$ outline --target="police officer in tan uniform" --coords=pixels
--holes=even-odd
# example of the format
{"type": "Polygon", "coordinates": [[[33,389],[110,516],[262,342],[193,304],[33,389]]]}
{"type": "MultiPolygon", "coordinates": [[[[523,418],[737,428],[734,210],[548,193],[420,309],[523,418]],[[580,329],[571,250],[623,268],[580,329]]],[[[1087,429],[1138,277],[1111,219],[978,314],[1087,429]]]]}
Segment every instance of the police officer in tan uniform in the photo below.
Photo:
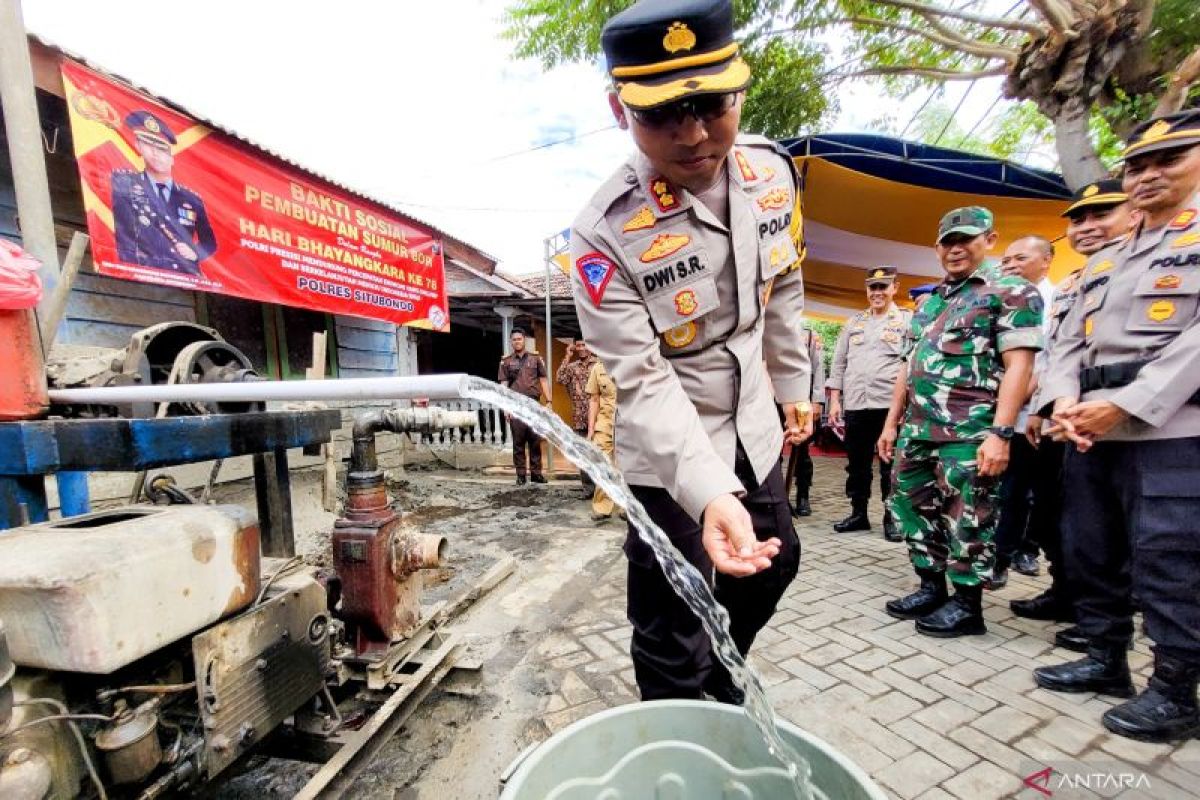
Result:
{"type": "MultiPolygon", "coordinates": [[[[619,126],[630,131],[639,151],[596,192],[575,221],[571,233],[575,303],[584,335],[618,387],[616,459],[638,499],[685,557],[708,577],[716,570],[714,593],[730,614],[732,636],[745,654],[798,569],[799,550],[778,461],[785,436],[773,407],[776,399],[784,406],[786,435],[795,444],[811,432],[811,418],[797,418],[797,405],[809,397],[809,362],[803,346],[798,179],[790,157],[765,138],[738,135],[741,107],[750,75],[733,39],[733,15],[730,0],[668,0],[639,3],[608,20],[601,37],[614,87],[608,99],[619,126]]],[[[649,549],[631,529],[624,548],[629,560],[628,615],[633,627],[631,652],[642,699],[714,697],[740,703],[741,695],[714,657],[702,626],[668,583],[649,549]]]]}
{"type": "MultiPolygon", "coordinates": [[[[897,268],[890,266],[879,266],[867,271],[866,286],[869,308],[849,319],[840,334],[834,352],[827,386],[830,391],[830,422],[836,424],[844,419],[847,466],[846,496],[851,499],[851,514],[833,526],[836,532],[869,530],[871,526],[867,512],[871,489],[875,447],[891,404],[893,387],[900,368],[912,312],[895,306],[897,268]]],[[[886,501],[891,485],[891,464],[879,461],[881,501],[886,501]]],[[[902,538],[892,519],[891,512],[885,507],[883,521],[884,536],[889,541],[898,541],[902,538]]]]}
{"type": "MultiPolygon", "coordinates": [[[[1065,456],[1065,444],[1042,434],[1045,419],[1030,413],[1025,429],[1026,439],[1038,449],[1034,463],[1028,525],[1033,538],[1044,551],[1049,562],[1050,587],[1035,597],[1010,601],[1010,608],[1017,617],[1073,623],[1075,616],[1069,582],[1064,573],[1060,519],[1063,493],[1062,468],[1065,456]]],[[[1076,192],[1063,215],[1067,220],[1066,234],[1069,244],[1077,253],[1089,257],[1129,232],[1132,221],[1132,211],[1119,179],[1106,179],[1086,185],[1076,192]]],[[[1075,300],[1082,271],[1082,266],[1059,282],[1047,307],[1046,342],[1049,350],[1075,300]]],[[[1079,652],[1086,652],[1090,639],[1075,624],[1054,633],[1055,646],[1079,652]]],[[[1030,389],[1034,394],[1047,366],[1048,353],[1042,352],[1036,359],[1034,376],[1030,389]]]]}
{"type": "Polygon", "coordinates": [[[1190,110],[1148,121],[1134,130],[1124,152],[1124,188],[1142,219],[1130,236],[1092,256],[1085,269],[1076,301],[1059,331],[1036,403],[1053,403],[1053,433],[1072,441],[1065,463],[1064,540],[1067,576],[1073,588],[1079,628],[1091,638],[1087,656],[1078,661],[1035,669],[1036,682],[1045,689],[1129,697],[1134,691],[1125,652],[1133,632],[1131,593],[1139,598],[1147,633],[1154,643],[1154,672],[1146,691],[1102,715],[1107,730],[1136,739],[1159,742],[1187,739],[1200,733],[1196,695],[1200,664],[1200,412],[1200,111],[1190,110]]]}

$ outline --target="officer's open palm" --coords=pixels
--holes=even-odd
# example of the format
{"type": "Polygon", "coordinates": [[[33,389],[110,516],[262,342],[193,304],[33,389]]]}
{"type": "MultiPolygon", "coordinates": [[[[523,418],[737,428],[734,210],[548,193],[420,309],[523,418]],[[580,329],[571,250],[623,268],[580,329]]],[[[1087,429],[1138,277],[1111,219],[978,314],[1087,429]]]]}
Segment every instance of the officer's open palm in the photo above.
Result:
{"type": "Polygon", "coordinates": [[[772,558],[778,554],[782,543],[775,537],[760,542],[756,537],[750,515],[740,501],[733,494],[725,494],[717,497],[706,506],[703,516],[702,544],[717,572],[742,578],[770,568],[772,558]]]}

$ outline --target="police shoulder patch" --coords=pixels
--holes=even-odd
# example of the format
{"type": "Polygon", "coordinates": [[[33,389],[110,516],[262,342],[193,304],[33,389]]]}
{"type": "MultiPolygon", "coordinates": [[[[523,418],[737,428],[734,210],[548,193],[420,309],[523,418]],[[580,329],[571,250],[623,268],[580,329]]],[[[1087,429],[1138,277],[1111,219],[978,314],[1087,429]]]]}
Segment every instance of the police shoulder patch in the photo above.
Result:
{"type": "Polygon", "coordinates": [[[1173,230],[1184,230],[1191,226],[1196,220],[1199,212],[1194,208],[1189,208],[1180,212],[1168,225],[1168,229],[1173,230]]]}
{"type": "Polygon", "coordinates": [[[650,182],[650,188],[651,194],[660,211],[664,212],[673,210],[680,205],[679,201],[675,192],[663,177],[653,177],[650,182]]]}
{"type": "Polygon", "coordinates": [[[1194,231],[1177,237],[1169,244],[1172,249],[1187,247],[1200,244],[1200,231],[1194,231]]]}
{"type": "Polygon", "coordinates": [[[576,261],[576,268],[588,293],[594,305],[599,306],[606,288],[617,269],[613,261],[599,252],[593,252],[579,257],[576,261]]]}
{"type": "Polygon", "coordinates": [[[776,187],[767,192],[756,200],[757,204],[761,211],[777,210],[789,207],[791,203],[790,193],[785,189],[781,187],[776,187]]]}

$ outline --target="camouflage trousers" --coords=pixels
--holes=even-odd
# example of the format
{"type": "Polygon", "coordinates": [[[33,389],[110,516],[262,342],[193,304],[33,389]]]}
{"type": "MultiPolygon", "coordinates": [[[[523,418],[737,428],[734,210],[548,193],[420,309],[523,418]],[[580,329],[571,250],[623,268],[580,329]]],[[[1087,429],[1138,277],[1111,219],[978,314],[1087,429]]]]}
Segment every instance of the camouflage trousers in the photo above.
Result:
{"type": "Polygon", "coordinates": [[[999,501],[999,478],[979,477],[975,455],[980,442],[940,442],[901,440],[897,449],[898,461],[893,480],[893,490],[889,502],[896,523],[904,534],[912,563],[916,568],[944,571],[954,584],[977,585],[992,578],[995,561],[994,535],[999,501]]]}

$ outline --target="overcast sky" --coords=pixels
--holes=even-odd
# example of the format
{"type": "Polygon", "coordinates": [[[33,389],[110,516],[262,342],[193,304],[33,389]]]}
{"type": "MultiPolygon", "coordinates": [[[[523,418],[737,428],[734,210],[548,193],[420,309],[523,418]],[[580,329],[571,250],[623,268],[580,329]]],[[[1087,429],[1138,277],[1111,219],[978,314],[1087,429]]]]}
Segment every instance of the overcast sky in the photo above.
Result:
{"type": "MultiPolygon", "coordinates": [[[[579,207],[625,157],[631,146],[627,133],[614,129],[604,96],[605,82],[600,65],[573,65],[546,72],[537,63],[513,61],[510,44],[499,37],[504,0],[442,0],[438,2],[211,0],[184,3],[174,0],[22,0],[27,29],[52,42],[337,181],[394,204],[501,259],[501,268],[516,273],[542,269],[542,239],[568,226],[579,207]],[[576,141],[535,150],[531,149],[575,135],[576,141]]],[[[883,114],[904,117],[925,98],[922,93],[903,103],[886,100],[868,86],[843,87],[838,131],[860,129],[883,114]]],[[[965,128],[986,111],[996,94],[992,86],[980,85],[964,107],[965,128]]],[[[955,87],[947,99],[953,104],[961,90],[955,87]]]]}

